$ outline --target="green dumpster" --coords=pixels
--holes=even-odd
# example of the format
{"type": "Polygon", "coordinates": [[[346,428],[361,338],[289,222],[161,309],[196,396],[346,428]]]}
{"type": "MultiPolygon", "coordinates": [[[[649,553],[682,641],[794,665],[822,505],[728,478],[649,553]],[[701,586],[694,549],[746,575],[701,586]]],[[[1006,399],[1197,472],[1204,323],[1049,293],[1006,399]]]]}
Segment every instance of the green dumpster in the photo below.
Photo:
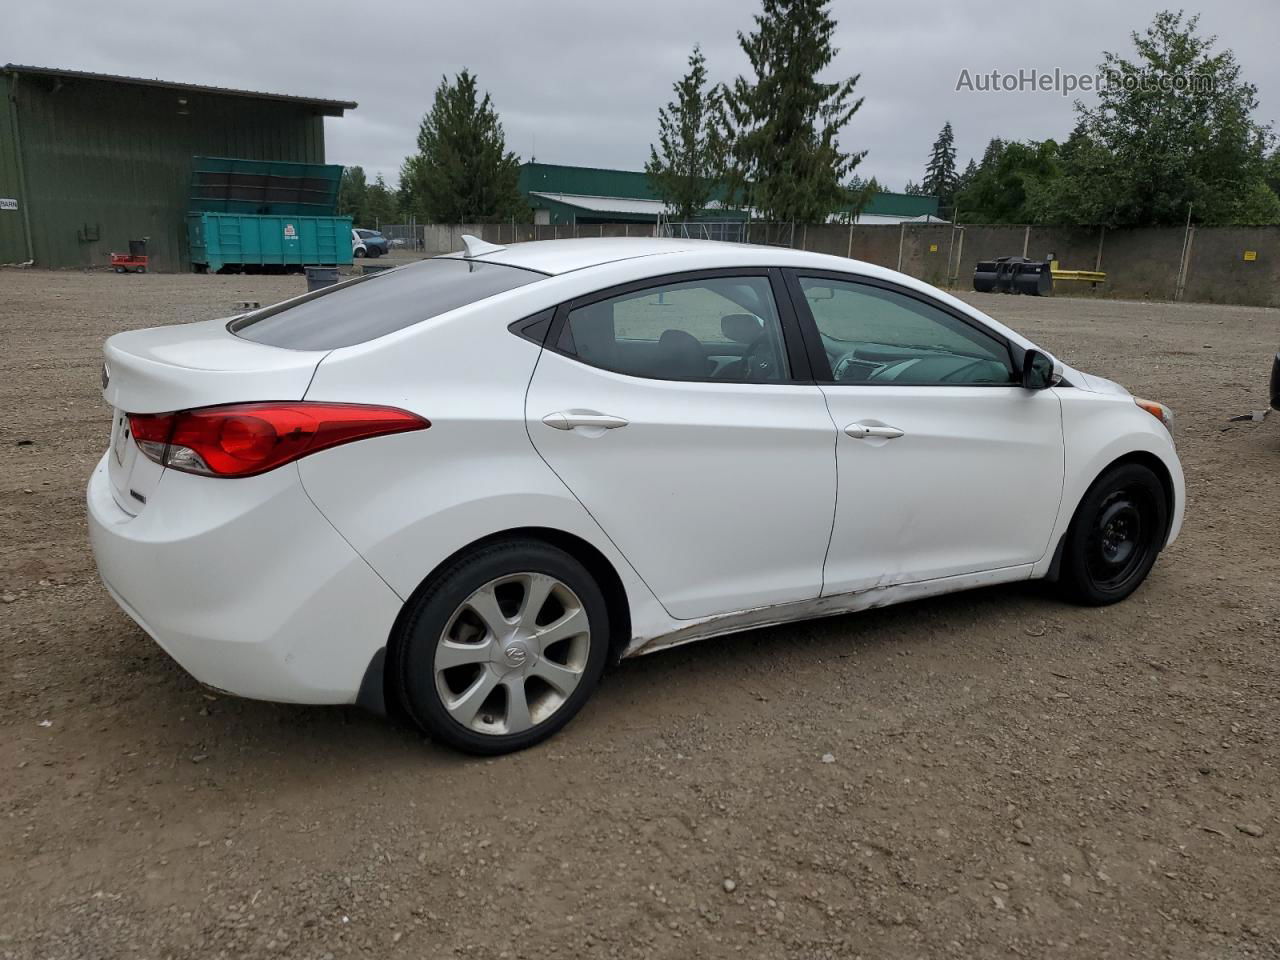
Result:
{"type": "Polygon", "coordinates": [[[210,157],[194,157],[187,220],[190,259],[196,272],[300,272],[307,265],[328,266],[352,264],[352,218],[335,214],[342,166],[210,157]]]}
{"type": "Polygon", "coordinates": [[[191,262],[199,272],[253,272],[268,268],[301,271],[307,265],[350,265],[352,261],[352,219],[347,216],[313,216],[257,215],[206,212],[188,214],[187,221],[191,262]]]}

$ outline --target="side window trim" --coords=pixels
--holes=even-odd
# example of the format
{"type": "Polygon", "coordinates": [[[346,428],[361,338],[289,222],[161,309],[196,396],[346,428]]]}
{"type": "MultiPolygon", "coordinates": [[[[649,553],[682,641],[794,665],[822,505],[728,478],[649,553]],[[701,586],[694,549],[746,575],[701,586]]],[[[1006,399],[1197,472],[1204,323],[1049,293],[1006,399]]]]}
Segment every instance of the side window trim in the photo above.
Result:
{"type": "Polygon", "coordinates": [[[642,380],[665,380],[671,382],[687,382],[736,384],[748,383],[761,386],[790,385],[815,382],[806,349],[802,328],[781,268],[758,266],[735,268],[717,268],[669,273],[627,282],[598,290],[558,304],[542,347],[583,365],[592,366],[575,353],[568,353],[558,347],[570,313],[578,308],[633,293],[666,285],[718,278],[751,277],[766,279],[769,283],[782,332],[790,376],[776,380],[718,380],[698,378],[670,378],[644,377],[617,371],[609,372],[642,380]]]}
{"type": "Polygon", "coordinates": [[[515,321],[508,325],[508,331],[541,347],[545,345],[546,338],[553,321],[557,307],[551,307],[515,321]]]}
{"type": "MultiPolygon", "coordinates": [[[[788,268],[783,271],[792,308],[797,317],[809,361],[814,371],[814,381],[820,384],[846,387],[855,386],[877,388],[894,384],[879,384],[872,382],[842,383],[835,380],[814,316],[803,293],[799,277],[833,280],[892,292],[939,311],[999,343],[1007,352],[1011,371],[1015,372],[1020,368],[1022,349],[1003,335],[962,312],[919,292],[892,282],[862,275],[822,269],[788,268]]],[[[901,386],[942,385],[986,388],[1018,385],[1011,380],[1008,384],[991,382],[940,384],[895,384],[901,386]]]]}

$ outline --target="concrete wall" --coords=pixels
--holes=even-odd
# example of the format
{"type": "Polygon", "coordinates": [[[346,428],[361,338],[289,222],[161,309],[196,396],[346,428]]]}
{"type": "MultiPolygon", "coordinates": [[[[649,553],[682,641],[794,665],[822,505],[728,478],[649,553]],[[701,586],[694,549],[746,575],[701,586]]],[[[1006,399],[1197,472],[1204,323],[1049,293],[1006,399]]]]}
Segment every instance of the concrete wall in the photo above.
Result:
{"type": "MultiPolygon", "coordinates": [[[[750,224],[748,242],[785,246],[865,261],[897,270],[945,288],[969,289],[976,261],[1025,254],[1038,260],[1054,253],[1064,269],[1106,271],[1107,280],[1095,289],[1087,283],[1058,281],[1056,294],[1159,300],[1180,300],[1280,307],[1280,227],[1230,228],[1179,228],[1149,228],[1120,230],[1012,225],[789,225],[750,224]],[[1186,273],[1179,296],[1179,278],[1187,242],[1186,273]],[[1257,256],[1246,261],[1246,250],[1257,256]]],[[[417,225],[427,255],[461,249],[460,234],[472,233],[490,242],[506,243],[575,237],[653,236],[654,226],[640,224],[519,225],[521,224],[417,225]]]]}

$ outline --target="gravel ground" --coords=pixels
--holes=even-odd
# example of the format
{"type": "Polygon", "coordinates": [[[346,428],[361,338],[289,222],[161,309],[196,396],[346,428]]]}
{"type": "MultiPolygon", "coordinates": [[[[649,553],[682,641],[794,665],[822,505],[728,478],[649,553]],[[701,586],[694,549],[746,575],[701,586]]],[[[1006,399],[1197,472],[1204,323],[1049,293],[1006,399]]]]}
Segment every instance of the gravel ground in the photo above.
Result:
{"type": "Polygon", "coordinates": [[[1133,599],[1109,610],[1068,608],[1031,584],[993,589],[706,642],[622,665],[568,730],[540,748],[491,762],[466,759],[352,709],[281,706],[216,697],[195,684],[113,605],[98,583],[86,542],[82,486],[106,442],[109,418],[97,388],[101,339],[121,329],[217,316],[241,299],[270,301],[301,290],[300,278],[96,275],[0,271],[0,450],[0,644],[0,957],[574,957],[1091,957],[1257,958],[1280,956],[1280,550],[1280,419],[1228,424],[1228,417],[1265,406],[1265,373],[1280,339],[1280,310],[1087,300],[980,297],[974,301],[1070,361],[1175,406],[1190,499],[1184,533],[1133,599]]]}

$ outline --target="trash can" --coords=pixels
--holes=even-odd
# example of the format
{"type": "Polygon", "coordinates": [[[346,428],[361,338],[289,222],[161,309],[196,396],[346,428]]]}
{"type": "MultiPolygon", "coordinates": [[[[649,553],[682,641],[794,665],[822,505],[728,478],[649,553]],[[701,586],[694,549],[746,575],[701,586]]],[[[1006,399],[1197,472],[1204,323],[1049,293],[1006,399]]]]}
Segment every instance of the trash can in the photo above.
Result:
{"type": "Polygon", "coordinates": [[[312,292],[339,283],[339,276],[337,267],[326,267],[306,266],[305,271],[307,282],[307,291],[312,292]]]}
{"type": "Polygon", "coordinates": [[[361,271],[362,275],[368,275],[387,271],[393,269],[397,266],[393,264],[379,264],[365,263],[361,265],[361,271]]]}

